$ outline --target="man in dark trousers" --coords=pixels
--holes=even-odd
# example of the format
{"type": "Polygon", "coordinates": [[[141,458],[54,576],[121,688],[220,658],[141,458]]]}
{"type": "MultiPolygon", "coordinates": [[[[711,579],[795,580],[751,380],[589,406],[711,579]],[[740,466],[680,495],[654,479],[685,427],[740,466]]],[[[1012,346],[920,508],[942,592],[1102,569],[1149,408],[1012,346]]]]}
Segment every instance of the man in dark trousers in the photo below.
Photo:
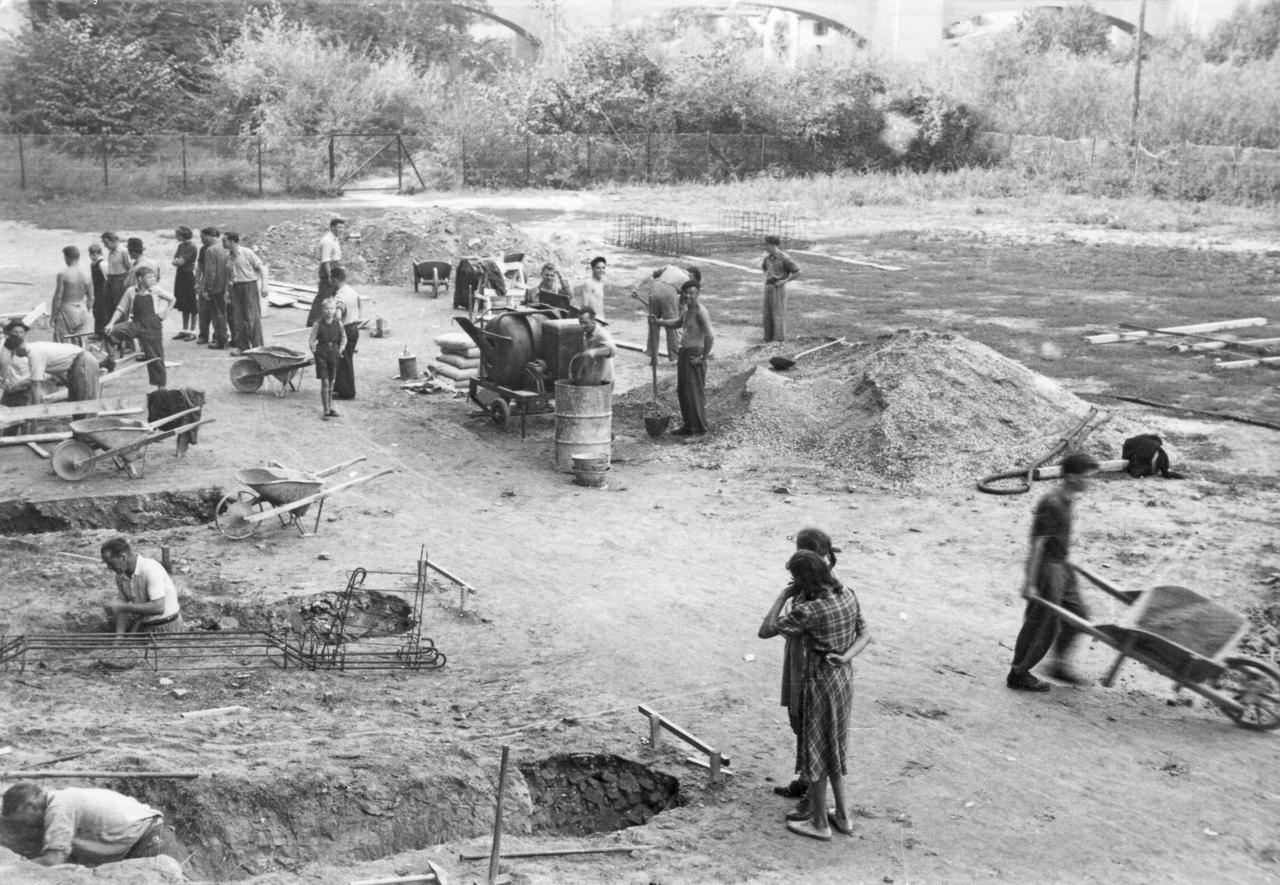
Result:
{"type": "Polygon", "coordinates": [[[1033,517],[1030,554],[1027,561],[1023,594],[1027,599],[1023,625],[1016,641],[1013,660],[1006,682],[1010,689],[1037,692],[1049,691],[1050,685],[1031,674],[1030,670],[1038,664],[1052,647],[1054,651],[1054,663],[1049,673],[1052,678],[1072,684],[1080,684],[1082,680],[1067,667],[1067,657],[1080,632],[1075,626],[1062,620],[1055,612],[1035,601],[1038,596],[1086,619],[1088,614],[1079,592],[1077,578],[1068,561],[1073,516],[1072,503],[1087,487],[1088,479],[1098,468],[1098,462],[1088,454],[1075,452],[1066,456],[1061,464],[1062,482],[1037,502],[1033,517]]]}

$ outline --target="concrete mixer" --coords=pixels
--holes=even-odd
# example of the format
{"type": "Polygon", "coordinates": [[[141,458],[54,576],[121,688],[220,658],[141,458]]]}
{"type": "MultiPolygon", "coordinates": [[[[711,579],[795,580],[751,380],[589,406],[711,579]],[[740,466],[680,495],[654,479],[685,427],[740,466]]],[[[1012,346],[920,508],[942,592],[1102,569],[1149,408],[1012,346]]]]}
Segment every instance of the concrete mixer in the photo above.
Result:
{"type": "Polygon", "coordinates": [[[525,435],[527,415],[550,412],[554,410],[555,383],[569,377],[571,360],[583,350],[581,326],[571,310],[555,309],[521,310],[501,310],[475,322],[465,317],[454,318],[480,348],[480,376],[469,380],[468,398],[485,411],[498,427],[505,427],[514,411],[520,418],[522,439],[525,435]]]}

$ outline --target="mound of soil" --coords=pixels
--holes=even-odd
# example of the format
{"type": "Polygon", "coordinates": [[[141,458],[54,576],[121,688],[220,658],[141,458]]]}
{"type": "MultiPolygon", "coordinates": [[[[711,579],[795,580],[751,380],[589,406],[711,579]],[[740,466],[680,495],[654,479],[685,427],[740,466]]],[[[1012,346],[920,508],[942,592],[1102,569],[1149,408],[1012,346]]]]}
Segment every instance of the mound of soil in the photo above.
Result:
{"type": "MultiPolygon", "coordinates": [[[[533,277],[541,264],[551,260],[564,270],[582,263],[587,246],[558,235],[552,243],[532,236],[505,220],[478,212],[431,207],[420,209],[397,209],[375,218],[347,217],[347,239],[343,244],[344,264],[353,283],[384,284],[412,284],[411,263],[424,260],[448,260],[452,265],[464,256],[524,252],[526,272],[533,277]]],[[[318,243],[330,220],[326,213],[315,213],[297,221],[272,225],[247,242],[269,266],[271,278],[309,285],[315,279],[318,256],[318,243]]]]}
{"type": "MultiPolygon", "coordinates": [[[[902,330],[866,344],[820,352],[788,372],[774,372],[758,357],[759,364],[739,372],[708,394],[716,448],[726,465],[758,463],[760,452],[796,457],[859,485],[914,487],[972,484],[985,475],[1037,461],[1089,413],[1090,405],[1053,381],[979,343],[954,334],[902,330]]],[[[1083,447],[1101,459],[1117,457],[1125,431],[1111,422],[1086,438],[1083,447]]]]}

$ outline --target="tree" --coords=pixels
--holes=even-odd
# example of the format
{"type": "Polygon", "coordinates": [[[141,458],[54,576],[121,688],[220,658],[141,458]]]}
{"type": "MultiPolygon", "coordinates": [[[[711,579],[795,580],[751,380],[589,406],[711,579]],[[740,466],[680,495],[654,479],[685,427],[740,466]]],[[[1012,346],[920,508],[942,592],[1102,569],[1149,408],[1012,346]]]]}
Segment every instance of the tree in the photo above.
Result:
{"type": "Polygon", "coordinates": [[[143,134],[167,127],[182,102],[173,70],[151,56],[142,40],[125,40],[115,34],[95,35],[91,21],[80,19],[65,22],[57,19],[36,26],[16,43],[2,71],[7,103],[6,115],[10,128],[27,132],[53,134],[143,134]]]}
{"type": "Polygon", "coordinates": [[[1025,50],[1034,54],[1045,54],[1056,49],[1078,56],[1107,54],[1110,50],[1111,21],[1104,15],[1089,5],[1074,5],[1059,9],[1045,8],[1030,10],[1019,15],[1016,27],[1019,41],[1025,50]]]}
{"type": "Polygon", "coordinates": [[[1238,5],[1229,18],[1218,23],[1208,37],[1205,52],[1206,61],[1217,64],[1228,62],[1243,64],[1253,61],[1266,61],[1271,59],[1280,47],[1280,0],[1269,0],[1251,8],[1244,4],[1238,5]]]}

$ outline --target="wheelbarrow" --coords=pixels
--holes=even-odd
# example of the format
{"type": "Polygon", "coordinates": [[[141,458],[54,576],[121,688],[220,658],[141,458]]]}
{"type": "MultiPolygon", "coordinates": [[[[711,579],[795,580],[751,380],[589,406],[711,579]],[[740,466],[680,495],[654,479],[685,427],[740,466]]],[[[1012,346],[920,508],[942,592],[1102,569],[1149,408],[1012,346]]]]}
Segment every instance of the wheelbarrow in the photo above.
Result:
{"type": "Polygon", "coordinates": [[[179,418],[199,412],[200,406],[164,418],[152,423],[140,420],[114,416],[101,416],[69,422],[72,438],[59,443],[52,451],[50,460],[53,470],[61,479],[74,482],[85,479],[96,465],[103,462],[110,462],[133,478],[139,478],[148,445],[210,423],[215,419],[201,419],[176,427],[162,430],[158,428],[179,418]]]}
{"type": "Polygon", "coordinates": [[[303,538],[317,534],[325,500],[336,493],[392,472],[390,468],[326,488],[324,478],[366,459],[362,456],[319,471],[311,472],[290,469],[274,461],[265,468],[250,468],[237,471],[236,479],[251,489],[238,491],[221,499],[215,507],[214,518],[217,529],[225,537],[235,540],[245,539],[256,534],[262,522],[275,516],[283,528],[293,524],[303,538]],[[314,522],[309,532],[302,520],[313,503],[317,504],[314,522]]]}
{"type": "Polygon", "coordinates": [[[1185,688],[1206,698],[1238,726],[1252,730],[1270,730],[1280,727],[1280,670],[1270,663],[1232,654],[1249,628],[1248,619],[1186,588],[1172,585],[1159,586],[1143,591],[1124,591],[1081,566],[1070,563],[1075,572],[1128,607],[1116,624],[1096,624],[1046,599],[1031,594],[1027,599],[1051,609],[1061,618],[1119,652],[1102,685],[1111,686],[1125,660],[1131,658],[1173,680],[1179,690],[1185,688]]]}
{"type": "Polygon", "coordinates": [[[238,392],[251,393],[258,390],[267,376],[274,378],[281,384],[276,396],[283,396],[287,387],[294,390],[299,389],[296,380],[302,369],[314,364],[314,359],[307,354],[281,345],[268,345],[244,351],[230,366],[230,381],[238,392]]]}

